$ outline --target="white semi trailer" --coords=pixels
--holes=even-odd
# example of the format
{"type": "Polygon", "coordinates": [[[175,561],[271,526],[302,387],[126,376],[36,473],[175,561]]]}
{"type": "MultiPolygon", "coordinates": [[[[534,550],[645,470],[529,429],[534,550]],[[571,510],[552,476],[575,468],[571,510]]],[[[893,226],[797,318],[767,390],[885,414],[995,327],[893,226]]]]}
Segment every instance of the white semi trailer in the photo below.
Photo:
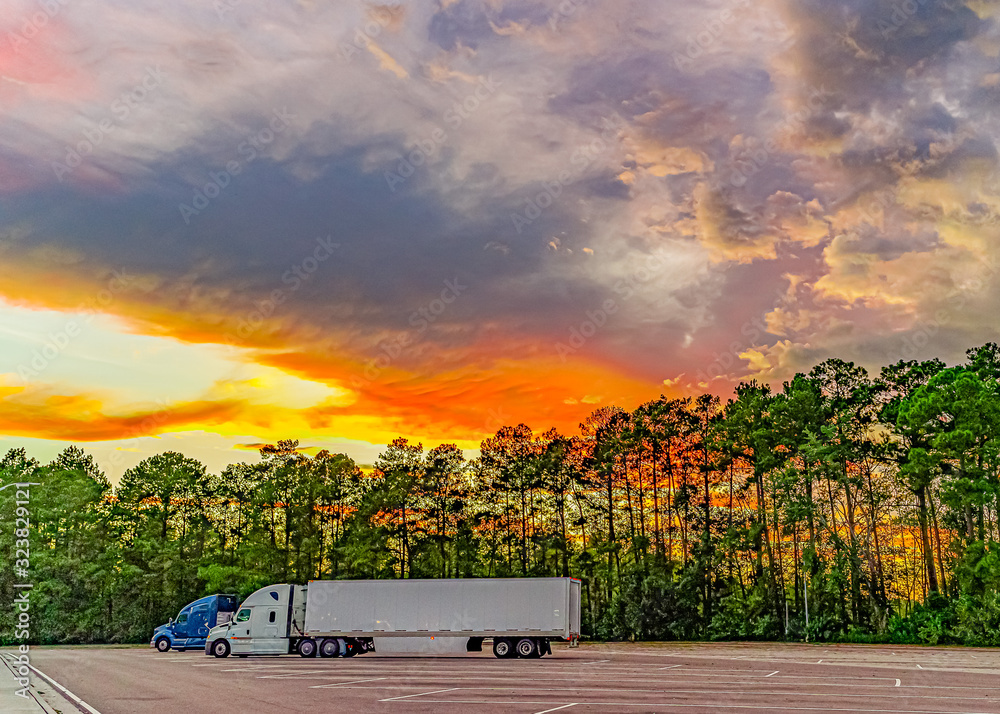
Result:
{"type": "Polygon", "coordinates": [[[563,640],[575,645],[580,635],[581,581],[570,578],[523,578],[515,579],[368,580],[360,581],[311,581],[305,586],[279,584],[263,588],[248,596],[230,622],[212,629],[207,639],[205,652],[216,657],[258,655],[298,654],[303,657],[354,656],[374,649],[373,638],[396,637],[442,638],[446,637],[467,638],[466,651],[481,651],[484,640],[491,639],[495,657],[537,657],[551,653],[550,640],[563,640]]]}

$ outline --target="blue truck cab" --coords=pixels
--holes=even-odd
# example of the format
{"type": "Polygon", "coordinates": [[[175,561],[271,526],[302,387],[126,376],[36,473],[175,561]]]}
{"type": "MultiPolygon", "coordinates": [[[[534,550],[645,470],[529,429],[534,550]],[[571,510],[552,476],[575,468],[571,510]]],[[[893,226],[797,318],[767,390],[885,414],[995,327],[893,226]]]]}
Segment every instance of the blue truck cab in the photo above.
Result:
{"type": "Polygon", "coordinates": [[[215,626],[229,622],[237,608],[237,596],[228,594],[218,594],[202,598],[187,605],[169,622],[156,628],[149,644],[160,652],[166,652],[173,648],[183,652],[185,649],[204,648],[209,631],[215,626]]]}

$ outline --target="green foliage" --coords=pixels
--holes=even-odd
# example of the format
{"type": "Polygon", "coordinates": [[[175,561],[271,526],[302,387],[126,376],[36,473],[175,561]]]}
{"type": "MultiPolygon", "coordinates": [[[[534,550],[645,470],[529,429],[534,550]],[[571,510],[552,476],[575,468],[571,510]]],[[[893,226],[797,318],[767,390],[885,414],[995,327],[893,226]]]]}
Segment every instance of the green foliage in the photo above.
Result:
{"type": "Polygon", "coordinates": [[[783,623],[777,619],[771,607],[770,597],[766,591],[760,588],[753,588],[745,598],[738,591],[731,592],[721,600],[720,605],[709,626],[709,638],[713,640],[777,640],[783,638],[783,623]]]}
{"type": "MultiPolygon", "coordinates": [[[[344,454],[305,455],[291,439],[261,448],[259,462],[232,464],[216,475],[178,452],[159,453],[128,470],[113,489],[92,458],[74,446],[43,466],[16,449],[0,458],[0,485],[31,481],[30,569],[33,640],[47,643],[140,642],[190,600],[218,591],[245,595],[269,583],[334,578],[392,578],[576,576],[583,581],[582,621],[585,634],[603,640],[737,639],[1000,645],[1000,347],[991,344],[969,352],[969,365],[947,368],[938,360],[897,362],[873,379],[858,365],[831,358],[775,390],[757,383],[741,384],[725,406],[713,395],[676,399],[662,396],[633,410],[603,406],[586,419],[578,436],[534,432],[528,425],[505,426],[482,442],[478,458],[470,461],[453,443],[426,449],[401,438],[391,442],[367,474],[344,454]]],[[[15,554],[16,488],[0,490],[0,549],[15,554]]],[[[0,639],[9,643],[14,630],[10,609],[0,611],[0,639]]],[[[14,571],[0,568],[0,590],[13,592],[14,571]]]]}

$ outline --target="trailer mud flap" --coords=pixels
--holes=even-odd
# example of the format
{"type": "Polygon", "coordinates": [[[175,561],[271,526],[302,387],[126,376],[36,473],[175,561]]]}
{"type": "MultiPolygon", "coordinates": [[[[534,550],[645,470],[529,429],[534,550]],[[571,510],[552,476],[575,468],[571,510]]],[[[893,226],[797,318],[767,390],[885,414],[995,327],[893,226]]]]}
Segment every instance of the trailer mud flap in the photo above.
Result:
{"type": "Polygon", "coordinates": [[[481,652],[483,649],[483,644],[484,638],[478,637],[471,637],[467,642],[467,652],[481,652]]]}

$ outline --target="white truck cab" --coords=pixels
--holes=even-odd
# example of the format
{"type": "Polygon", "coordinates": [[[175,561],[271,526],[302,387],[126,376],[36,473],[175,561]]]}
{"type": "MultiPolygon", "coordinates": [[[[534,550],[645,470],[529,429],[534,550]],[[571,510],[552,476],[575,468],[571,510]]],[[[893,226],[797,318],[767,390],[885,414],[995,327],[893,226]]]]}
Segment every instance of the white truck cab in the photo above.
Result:
{"type": "Polygon", "coordinates": [[[236,655],[277,655],[289,653],[297,635],[301,635],[301,630],[304,619],[304,598],[306,588],[288,584],[277,584],[256,591],[243,602],[230,622],[212,629],[206,641],[206,652],[217,656],[236,655]]]}

